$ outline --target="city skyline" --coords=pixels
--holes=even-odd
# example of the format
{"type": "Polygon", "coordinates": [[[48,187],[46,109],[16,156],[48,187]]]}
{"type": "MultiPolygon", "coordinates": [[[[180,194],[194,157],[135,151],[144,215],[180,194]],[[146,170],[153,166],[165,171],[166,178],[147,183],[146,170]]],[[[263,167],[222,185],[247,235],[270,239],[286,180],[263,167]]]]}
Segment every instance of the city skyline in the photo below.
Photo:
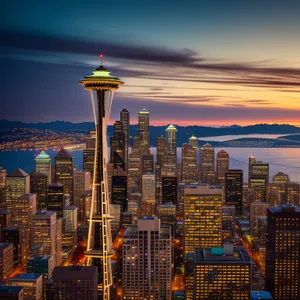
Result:
{"type": "MultiPolygon", "coordinates": [[[[61,120],[76,122],[89,121],[92,117],[91,109],[85,106],[87,96],[76,83],[77,79],[88,73],[91,68],[100,64],[98,53],[104,53],[104,64],[115,74],[123,79],[126,83],[115,99],[110,123],[118,119],[119,111],[125,106],[134,116],[145,107],[153,114],[152,125],[172,123],[180,125],[230,125],[235,123],[242,125],[257,123],[288,123],[298,125],[299,105],[300,65],[297,54],[300,44],[297,35],[300,24],[298,15],[300,4],[295,2],[271,1],[244,3],[234,1],[207,3],[190,2],[183,5],[178,0],[171,4],[152,2],[140,4],[119,2],[102,5],[90,2],[82,7],[76,0],[71,6],[66,3],[35,3],[33,9],[25,5],[6,4],[1,16],[4,24],[1,31],[3,38],[0,60],[4,71],[1,76],[2,84],[0,118],[30,122],[61,120]],[[19,89],[10,89],[12,80],[17,80],[19,89]],[[99,11],[103,11],[101,20],[97,17],[99,11]],[[107,27],[108,21],[114,25],[107,27]]],[[[136,119],[132,118],[132,123],[137,123],[136,119]]]]}

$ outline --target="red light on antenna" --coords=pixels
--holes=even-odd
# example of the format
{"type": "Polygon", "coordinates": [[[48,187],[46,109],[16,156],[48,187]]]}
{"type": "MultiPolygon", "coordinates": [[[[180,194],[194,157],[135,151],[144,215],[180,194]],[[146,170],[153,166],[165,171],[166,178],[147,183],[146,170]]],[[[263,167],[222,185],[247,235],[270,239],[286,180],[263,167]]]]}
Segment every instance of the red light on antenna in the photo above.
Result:
{"type": "Polygon", "coordinates": [[[100,54],[100,58],[103,58],[103,54],[100,54]]]}

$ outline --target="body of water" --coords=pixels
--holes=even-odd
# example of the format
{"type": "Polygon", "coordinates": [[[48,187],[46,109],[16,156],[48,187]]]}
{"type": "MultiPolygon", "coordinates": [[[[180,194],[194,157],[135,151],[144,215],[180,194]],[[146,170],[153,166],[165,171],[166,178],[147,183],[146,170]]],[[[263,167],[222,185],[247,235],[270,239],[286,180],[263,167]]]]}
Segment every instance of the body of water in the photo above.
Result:
{"type": "MultiPolygon", "coordinates": [[[[248,158],[250,155],[255,156],[257,160],[261,160],[270,164],[270,180],[277,172],[282,171],[288,174],[292,181],[300,182],[300,148],[224,148],[224,150],[228,152],[230,156],[230,169],[242,169],[244,172],[244,181],[248,181],[248,158]]],[[[41,151],[11,151],[9,152],[0,152],[0,165],[6,169],[8,173],[18,167],[29,173],[34,169],[35,165],[34,157],[41,151]]],[[[83,151],[74,151],[70,153],[74,158],[75,167],[79,170],[83,168],[83,151]]],[[[52,163],[54,163],[54,158],[58,151],[48,150],[47,153],[52,157],[52,163]]],[[[178,160],[181,161],[181,148],[178,148],[178,160]]],[[[156,155],[156,148],[151,148],[151,153],[156,155]]],[[[221,148],[215,148],[215,156],[220,149],[221,148]]],[[[199,160],[199,149],[198,151],[198,162],[199,160]]]]}
{"type": "MultiPolygon", "coordinates": [[[[218,136],[202,137],[197,139],[201,140],[210,141],[215,141],[220,142],[238,139],[245,138],[254,138],[271,139],[275,139],[281,136],[289,135],[287,134],[249,134],[247,135],[230,135],[218,136]]],[[[291,135],[293,135],[292,133],[291,135]]]]}

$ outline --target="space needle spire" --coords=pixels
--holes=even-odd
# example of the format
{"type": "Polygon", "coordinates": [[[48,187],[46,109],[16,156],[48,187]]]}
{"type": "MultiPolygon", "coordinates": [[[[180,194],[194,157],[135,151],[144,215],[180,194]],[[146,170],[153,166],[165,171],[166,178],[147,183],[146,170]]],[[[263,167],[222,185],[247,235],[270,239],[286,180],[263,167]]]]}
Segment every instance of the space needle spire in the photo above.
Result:
{"type": "Polygon", "coordinates": [[[96,134],[96,139],[94,165],[94,173],[92,187],[92,198],[90,211],[87,250],[85,254],[87,258],[87,265],[94,265],[98,267],[98,293],[99,299],[110,300],[110,290],[112,283],[111,258],[113,254],[112,248],[111,229],[111,219],[108,192],[107,165],[108,161],[107,138],[107,123],[109,119],[114,90],[115,92],[123,82],[116,77],[110,75],[110,73],[102,64],[103,55],[101,53],[100,58],[101,65],[94,70],[92,75],[84,77],[79,83],[84,85],[84,89],[90,91],[96,134]]]}

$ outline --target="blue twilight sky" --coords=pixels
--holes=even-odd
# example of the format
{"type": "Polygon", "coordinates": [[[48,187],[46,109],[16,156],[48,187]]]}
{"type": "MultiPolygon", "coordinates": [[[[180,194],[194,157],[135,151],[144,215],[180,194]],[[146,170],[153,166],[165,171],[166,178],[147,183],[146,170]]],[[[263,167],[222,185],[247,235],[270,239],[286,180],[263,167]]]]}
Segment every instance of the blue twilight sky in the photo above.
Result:
{"type": "Polygon", "coordinates": [[[149,0],[133,1],[129,0],[115,1],[51,1],[19,0],[4,3],[0,12],[1,33],[0,56],[1,75],[0,104],[0,119],[19,120],[27,122],[66,120],[77,122],[91,120],[92,116],[88,95],[77,82],[99,64],[98,53],[105,53],[104,65],[127,83],[117,93],[113,104],[111,120],[117,119],[121,108],[126,106],[131,113],[134,123],[138,112],[144,107],[150,111],[152,124],[165,124],[171,122],[184,125],[191,124],[213,125],[248,124],[266,122],[300,124],[300,0],[235,1],[231,0],[199,1],[161,1],[149,0]]]}

